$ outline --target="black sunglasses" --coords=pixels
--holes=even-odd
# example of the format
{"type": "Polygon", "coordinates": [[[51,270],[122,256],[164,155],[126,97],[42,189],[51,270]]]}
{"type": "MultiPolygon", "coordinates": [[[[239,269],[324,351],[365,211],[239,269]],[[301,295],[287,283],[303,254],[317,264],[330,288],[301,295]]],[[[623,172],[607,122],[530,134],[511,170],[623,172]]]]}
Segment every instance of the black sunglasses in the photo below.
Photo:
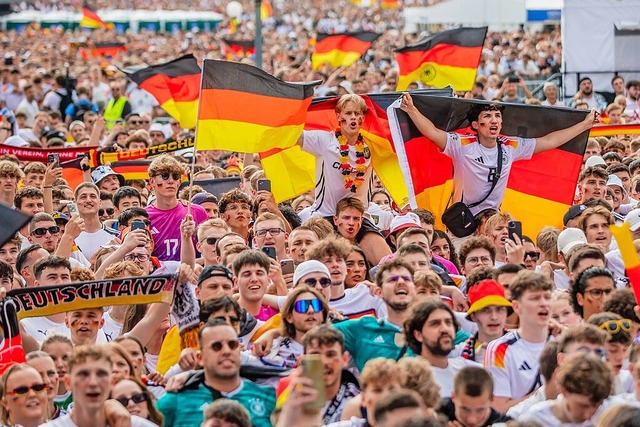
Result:
{"type": "Polygon", "coordinates": [[[61,231],[59,226],[52,226],[50,227],[45,227],[34,229],[31,233],[31,235],[35,235],[36,236],[41,237],[45,236],[48,231],[51,235],[53,235],[57,234],[61,231]]]}
{"type": "Polygon", "coordinates": [[[208,237],[204,239],[200,243],[205,242],[209,245],[215,245],[219,239],[215,237],[208,237]]]}
{"type": "Polygon", "coordinates": [[[109,208],[103,209],[101,208],[98,210],[99,216],[103,216],[105,213],[105,211],[107,215],[113,215],[115,211],[114,208],[109,208]]]}
{"type": "Polygon", "coordinates": [[[160,176],[163,180],[167,181],[170,177],[175,181],[179,181],[181,177],[181,174],[175,173],[163,172],[156,176],[160,176]]]}
{"type": "Polygon", "coordinates": [[[530,257],[533,262],[538,261],[538,260],[540,256],[540,252],[534,251],[528,251],[530,252],[525,252],[525,256],[524,258],[530,257]]]}
{"type": "Polygon", "coordinates": [[[230,340],[228,341],[215,341],[211,343],[211,349],[216,352],[220,352],[222,350],[224,343],[225,345],[226,343],[230,350],[234,350],[238,348],[239,346],[239,341],[237,340],[230,340]]]}
{"type": "Polygon", "coordinates": [[[128,404],[129,400],[130,400],[137,404],[144,402],[146,399],[146,397],[144,393],[137,393],[133,394],[129,397],[121,397],[114,399],[123,405],[125,408],[128,404]]]}
{"type": "Polygon", "coordinates": [[[47,385],[43,383],[41,384],[35,384],[31,386],[24,386],[15,388],[12,390],[6,392],[6,395],[16,395],[21,396],[26,394],[31,390],[32,390],[37,393],[43,391],[47,389],[47,385]]]}
{"type": "Polygon", "coordinates": [[[314,287],[319,282],[322,288],[326,288],[330,286],[331,286],[331,279],[329,278],[322,278],[318,279],[314,278],[308,278],[304,280],[304,282],[307,286],[314,287]]]}

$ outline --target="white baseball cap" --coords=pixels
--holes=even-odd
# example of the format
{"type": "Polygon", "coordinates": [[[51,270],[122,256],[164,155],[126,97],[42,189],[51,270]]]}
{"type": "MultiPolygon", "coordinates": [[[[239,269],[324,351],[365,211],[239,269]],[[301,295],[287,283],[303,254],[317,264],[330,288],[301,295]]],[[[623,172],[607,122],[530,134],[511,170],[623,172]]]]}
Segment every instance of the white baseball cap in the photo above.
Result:
{"type": "Polygon", "coordinates": [[[394,217],[391,222],[389,229],[390,229],[390,234],[409,228],[417,228],[421,227],[420,219],[417,214],[412,212],[408,212],[408,213],[394,217]]]}
{"type": "Polygon", "coordinates": [[[566,254],[574,247],[581,244],[588,244],[587,239],[583,231],[577,228],[567,228],[559,234],[557,242],[558,251],[564,254],[566,254]]]}
{"type": "Polygon", "coordinates": [[[293,283],[295,287],[301,279],[306,275],[310,273],[321,273],[325,274],[330,279],[330,273],[326,265],[316,260],[308,260],[299,264],[295,270],[293,278],[293,283]]]}
{"type": "Polygon", "coordinates": [[[606,168],[606,163],[602,157],[600,156],[590,156],[585,162],[585,168],[590,167],[598,165],[604,165],[606,168]]]}
{"type": "Polygon", "coordinates": [[[624,220],[625,223],[628,223],[632,232],[637,230],[640,229],[640,209],[634,209],[627,214],[624,220]]]}

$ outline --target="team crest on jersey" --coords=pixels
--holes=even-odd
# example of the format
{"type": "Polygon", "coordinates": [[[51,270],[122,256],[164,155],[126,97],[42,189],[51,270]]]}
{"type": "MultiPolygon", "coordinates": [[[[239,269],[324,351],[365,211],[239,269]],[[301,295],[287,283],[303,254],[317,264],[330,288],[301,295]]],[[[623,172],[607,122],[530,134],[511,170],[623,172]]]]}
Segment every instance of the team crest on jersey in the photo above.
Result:
{"type": "Polygon", "coordinates": [[[251,399],[248,406],[251,414],[255,414],[256,415],[261,416],[265,415],[266,411],[265,405],[263,401],[260,399],[255,398],[257,399],[251,399]]]}
{"type": "Polygon", "coordinates": [[[406,341],[405,342],[405,337],[403,333],[396,333],[394,338],[394,342],[396,346],[401,347],[405,345],[406,341]]]}
{"type": "Polygon", "coordinates": [[[371,156],[370,148],[365,146],[363,152],[364,157],[365,159],[369,159],[371,156]]]}

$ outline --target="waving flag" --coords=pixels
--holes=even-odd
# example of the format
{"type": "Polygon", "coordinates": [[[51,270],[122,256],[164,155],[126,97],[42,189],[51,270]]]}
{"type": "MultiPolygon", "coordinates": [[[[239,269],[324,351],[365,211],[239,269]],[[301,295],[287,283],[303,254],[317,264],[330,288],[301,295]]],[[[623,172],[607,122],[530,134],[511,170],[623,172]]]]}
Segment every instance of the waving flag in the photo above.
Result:
{"type": "Polygon", "coordinates": [[[94,8],[85,1],[83,4],[82,12],[83,16],[80,21],[79,25],[83,28],[89,28],[93,29],[104,28],[106,29],[113,28],[113,24],[104,22],[98,15],[94,8]]]}
{"type": "Polygon", "coordinates": [[[164,110],[175,119],[180,122],[182,128],[190,129],[195,127],[196,123],[200,83],[201,70],[194,56],[189,54],[169,62],[151,66],[127,75],[141,88],[153,95],[164,110]]]}
{"type": "Polygon", "coordinates": [[[437,33],[423,40],[407,46],[396,51],[396,58],[399,68],[398,92],[406,89],[410,83],[419,81],[427,85],[437,88],[452,86],[455,91],[470,91],[473,87],[481,55],[487,27],[478,28],[460,28],[437,33]]]}
{"type": "Polygon", "coordinates": [[[226,150],[249,153],[261,152],[276,148],[287,148],[295,145],[302,131],[313,94],[313,89],[319,82],[297,84],[285,82],[255,67],[245,64],[205,59],[203,67],[201,94],[196,137],[196,150],[226,150]]]}
{"type": "Polygon", "coordinates": [[[631,283],[636,301],[640,300],[640,260],[634,244],[632,234],[629,223],[626,222],[621,225],[610,225],[610,230],[615,239],[621,253],[625,269],[625,273],[631,283]]]}
{"type": "Polygon", "coordinates": [[[334,67],[338,67],[342,66],[347,67],[355,63],[372,45],[375,40],[380,37],[380,34],[372,32],[360,31],[362,32],[354,32],[335,34],[331,34],[321,33],[317,36],[314,53],[312,55],[312,65],[313,69],[317,69],[324,64],[327,63],[334,67]]]}
{"type": "MultiPolygon", "coordinates": [[[[509,213],[516,219],[522,221],[524,233],[533,237],[544,225],[553,225],[562,228],[563,215],[572,203],[589,132],[585,132],[556,149],[536,154],[529,160],[515,162],[512,166],[501,210],[509,213]]],[[[389,121],[395,147],[408,187],[409,196],[412,206],[425,208],[434,213],[438,221],[451,200],[453,192],[453,165],[450,159],[439,151],[436,146],[420,133],[406,113],[396,108],[398,102],[388,109],[389,121]]],[[[553,131],[568,127],[583,120],[587,112],[560,108],[543,108],[535,106],[515,105],[507,104],[503,113],[503,134],[528,138],[543,136],[553,131]]],[[[436,127],[449,132],[470,133],[466,116],[472,104],[487,102],[454,98],[444,98],[418,94],[413,96],[414,103],[421,113],[432,120],[436,127]]]]}
{"type": "Polygon", "coordinates": [[[261,3],[260,10],[261,20],[264,20],[273,16],[273,9],[270,0],[262,0],[261,3]]]}
{"type": "Polygon", "coordinates": [[[92,47],[88,48],[80,48],[80,55],[85,59],[92,57],[98,57],[113,58],[117,56],[120,52],[125,52],[127,51],[125,43],[117,42],[107,42],[103,43],[95,43],[92,47]]]}
{"type": "Polygon", "coordinates": [[[249,56],[255,54],[255,48],[253,40],[235,40],[226,38],[222,38],[224,43],[222,47],[222,51],[225,56],[227,60],[231,60],[234,56],[239,57],[249,56]]]}

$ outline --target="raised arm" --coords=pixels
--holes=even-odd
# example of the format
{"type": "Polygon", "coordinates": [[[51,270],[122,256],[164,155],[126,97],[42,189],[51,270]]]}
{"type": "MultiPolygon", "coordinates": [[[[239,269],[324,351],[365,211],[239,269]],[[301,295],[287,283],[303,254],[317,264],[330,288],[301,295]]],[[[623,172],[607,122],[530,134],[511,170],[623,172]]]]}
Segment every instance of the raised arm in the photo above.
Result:
{"type": "Polygon", "coordinates": [[[591,128],[597,121],[598,114],[595,109],[592,109],[590,113],[586,116],[584,120],[570,127],[550,133],[542,137],[536,138],[536,144],[534,154],[556,148],[591,128]]]}
{"type": "Polygon", "coordinates": [[[411,95],[408,93],[404,93],[401,105],[401,109],[407,113],[418,129],[421,133],[435,144],[440,150],[444,150],[447,140],[447,134],[444,130],[439,129],[426,117],[420,113],[413,103],[411,95]]]}

